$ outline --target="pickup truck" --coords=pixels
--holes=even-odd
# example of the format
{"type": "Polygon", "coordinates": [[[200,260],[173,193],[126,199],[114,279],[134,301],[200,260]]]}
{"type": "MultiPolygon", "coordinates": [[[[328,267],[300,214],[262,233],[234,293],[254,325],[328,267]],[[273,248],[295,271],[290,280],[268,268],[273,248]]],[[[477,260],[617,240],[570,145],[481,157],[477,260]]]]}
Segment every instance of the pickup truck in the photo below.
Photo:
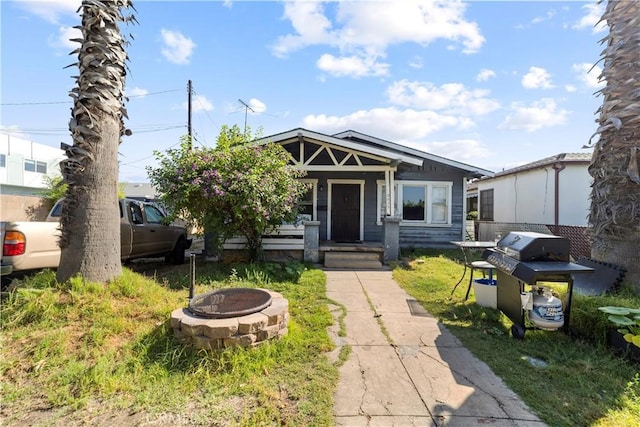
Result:
{"type": "MultiPolygon", "coordinates": [[[[184,264],[186,250],[191,246],[192,240],[188,238],[186,227],[168,225],[165,216],[159,208],[151,203],[128,199],[119,199],[120,217],[121,257],[124,262],[135,259],[164,256],[167,263],[184,264]]],[[[52,207],[45,222],[23,222],[1,221],[1,238],[3,245],[1,261],[1,276],[23,271],[58,267],[60,258],[60,250],[58,243],[60,232],[58,228],[62,209],[62,199],[52,207]]]]}

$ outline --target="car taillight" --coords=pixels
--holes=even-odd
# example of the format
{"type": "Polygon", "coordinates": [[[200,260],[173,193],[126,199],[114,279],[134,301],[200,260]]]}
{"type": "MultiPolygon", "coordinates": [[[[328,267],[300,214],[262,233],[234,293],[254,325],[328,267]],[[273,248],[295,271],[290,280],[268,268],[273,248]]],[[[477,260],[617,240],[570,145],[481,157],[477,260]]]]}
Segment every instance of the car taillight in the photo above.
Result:
{"type": "Polygon", "coordinates": [[[6,231],[3,244],[3,256],[12,256],[21,255],[25,253],[25,246],[26,240],[24,234],[20,232],[16,231],[6,231]]]}

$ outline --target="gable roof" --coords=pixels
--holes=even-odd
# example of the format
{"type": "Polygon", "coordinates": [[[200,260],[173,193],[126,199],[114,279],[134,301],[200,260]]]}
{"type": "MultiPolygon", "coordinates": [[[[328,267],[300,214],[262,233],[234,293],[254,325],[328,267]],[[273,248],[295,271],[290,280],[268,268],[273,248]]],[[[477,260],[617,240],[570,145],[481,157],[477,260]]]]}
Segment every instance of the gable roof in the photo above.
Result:
{"type": "Polygon", "coordinates": [[[412,155],[417,156],[432,161],[444,164],[467,172],[469,177],[493,176],[494,172],[456,161],[395,143],[352,130],[348,130],[334,135],[335,137],[353,140],[361,140],[377,146],[385,147],[390,150],[403,152],[412,155]]]}
{"type": "Polygon", "coordinates": [[[297,128],[292,130],[260,139],[258,142],[267,142],[282,143],[287,141],[302,138],[318,141],[379,156],[388,158],[399,163],[402,162],[422,166],[425,159],[457,168],[467,172],[469,177],[493,176],[493,172],[424,152],[351,130],[346,131],[332,135],[328,135],[301,128],[297,128]]]}
{"type": "Polygon", "coordinates": [[[369,145],[347,140],[301,128],[297,128],[289,131],[263,138],[257,141],[259,143],[266,142],[281,143],[298,140],[302,138],[309,140],[313,140],[334,145],[340,147],[359,151],[390,159],[395,161],[408,163],[416,165],[422,165],[422,159],[417,157],[399,153],[381,148],[373,147],[369,145]]]}
{"type": "Polygon", "coordinates": [[[543,168],[551,165],[563,163],[589,164],[593,153],[561,153],[556,155],[548,157],[529,163],[513,168],[498,172],[494,176],[494,178],[518,173],[530,170],[543,168]]]}

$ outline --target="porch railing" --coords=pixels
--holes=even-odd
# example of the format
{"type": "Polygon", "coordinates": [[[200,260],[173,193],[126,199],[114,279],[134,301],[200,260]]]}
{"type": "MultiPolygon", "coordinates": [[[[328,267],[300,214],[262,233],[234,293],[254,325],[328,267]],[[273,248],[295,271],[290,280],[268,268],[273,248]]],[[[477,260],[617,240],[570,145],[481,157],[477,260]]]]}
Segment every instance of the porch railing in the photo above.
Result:
{"type": "MultiPolygon", "coordinates": [[[[283,225],[268,234],[263,235],[262,242],[263,250],[267,251],[272,250],[305,250],[305,226],[301,224],[299,225],[283,225]]],[[[246,237],[234,237],[225,241],[223,248],[228,250],[233,249],[246,249],[246,237]]]]}

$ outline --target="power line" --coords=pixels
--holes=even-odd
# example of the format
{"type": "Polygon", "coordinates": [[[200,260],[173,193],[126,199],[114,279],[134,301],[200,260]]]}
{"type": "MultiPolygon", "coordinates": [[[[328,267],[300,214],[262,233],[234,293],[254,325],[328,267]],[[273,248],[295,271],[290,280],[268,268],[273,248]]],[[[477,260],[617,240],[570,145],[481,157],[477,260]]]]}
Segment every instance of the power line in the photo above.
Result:
{"type": "MultiPolygon", "coordinates": [[[[0,132],[1,133],[16,135],[30,134],[39,135],[53,135],[51,136],[65,135],[69,134],[69,130],[64,128],[38,129],[22,128],[18,129],[2,128],[0,132]]],[[[164,124],[160,125],[142,125],[131,130],[134,134],[145,133],[160,132],[173,129],[181,128],[185,126],[184,124],[173,124],[171,125],[164,124]]]]}
{"type": "MultiPolygon", "coordinates": [[[[42,105],[65,104],[69,104],[74,101],[70,100],[68,101],[55,101],[45,102],[47,101],[39,102],[30,102],[0,103],[1,106],[23,106],[42,105]]],[[[161,94],[182,91],[177,89],[168,90],[155,92],[151,92],[143,94],[135,95],[125,95],[126,98],[138,98],[155,95],[161,94]]]]}

